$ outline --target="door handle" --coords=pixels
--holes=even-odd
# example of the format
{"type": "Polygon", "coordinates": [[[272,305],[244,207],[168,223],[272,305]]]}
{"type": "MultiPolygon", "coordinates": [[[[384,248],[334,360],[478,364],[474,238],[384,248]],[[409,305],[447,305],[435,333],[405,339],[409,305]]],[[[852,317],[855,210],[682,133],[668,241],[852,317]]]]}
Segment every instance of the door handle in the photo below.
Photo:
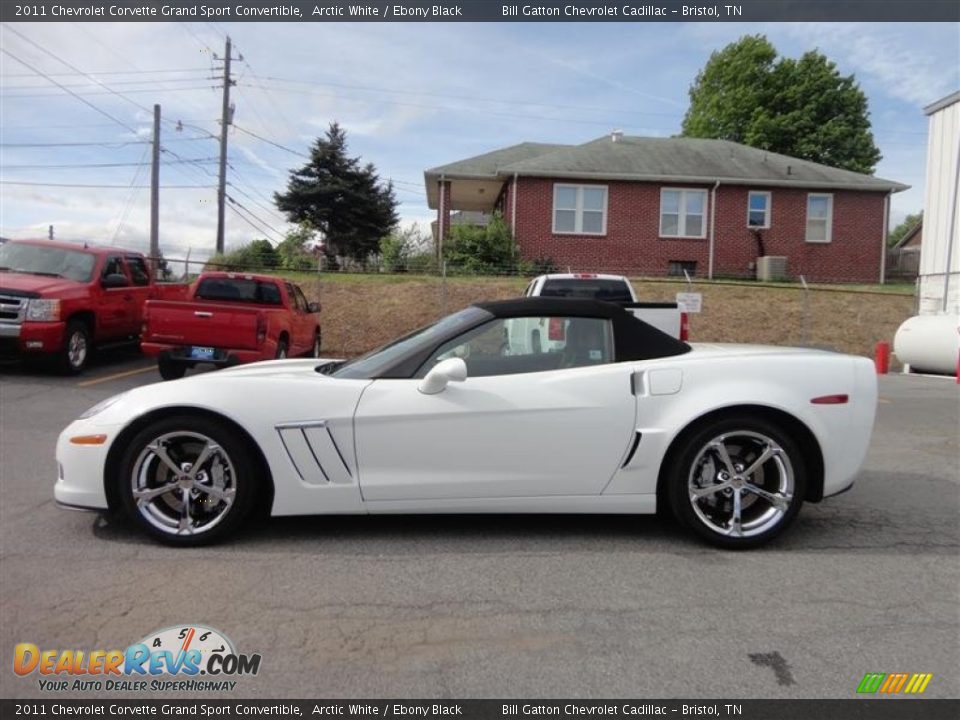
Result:
{"type": "Polygon", "coordinates": [[[123,299],[128,302],[133,300],[133,296],[131,295],[124,295],[123,299]]]}
{"type": "Polygon", "coordinates": [[[213,313],[208,311],[194,311],[194,314],[196,317],[209,318],[213,317],[213,313]]]}

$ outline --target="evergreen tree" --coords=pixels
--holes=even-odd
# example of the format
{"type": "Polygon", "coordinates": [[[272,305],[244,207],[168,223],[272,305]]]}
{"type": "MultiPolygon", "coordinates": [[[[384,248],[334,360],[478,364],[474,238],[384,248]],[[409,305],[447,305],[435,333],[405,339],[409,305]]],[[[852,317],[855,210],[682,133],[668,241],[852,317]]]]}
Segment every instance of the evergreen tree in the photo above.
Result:
{"type": "Polygon", "coordinates": [[[318,138],[311,149],[309,162],[299,169],[291,171],[286,193],[275,193],[276,206],[294,223],[306,223],[320,232],[329,251],[361,261],[378,251],[380,239],[388,235],[398,221],[392,183],[382,183],[372,163],[362,165],[358,157],[350,157],[347,152],[346,133],[337,123],[332,123],[324,138],[318,138]]]}

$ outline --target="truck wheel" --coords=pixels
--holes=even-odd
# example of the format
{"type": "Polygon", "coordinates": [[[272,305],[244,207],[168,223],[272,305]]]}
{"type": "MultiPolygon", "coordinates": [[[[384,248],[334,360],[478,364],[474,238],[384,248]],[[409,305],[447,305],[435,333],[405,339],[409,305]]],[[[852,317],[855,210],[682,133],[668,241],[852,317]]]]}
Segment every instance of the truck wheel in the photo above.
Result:
{"type": "Polygon", "coordinates": [[[175,380],[184,377],[187,368],[186,364],[175,362],[165,357],[161,357],[158,361],[158,370],[160,375],[163,380],[175,380]]]}
{"type": "Polygon", "coordinates": [[[319,358],[321,354],[321,331],[318,329],[315,333],[313,345],[311,352],[311,357],[315,358],[319,358]]]}
{"type": "Polygon", "coordinates": [[[91,346],[90,332],[86,324],[79,320],[70,320],[67,325],[63,346],[58,356],[58,366],[63,373],[71,375],[79,374],[86,365],[90,354],[91,346]]]}
{"type": "Polygon", "coordinates": [[[275,359],[286,359],[288,356],[288,345],[286,339],[281,339],[278,343],[276,352],[275,359]]]}

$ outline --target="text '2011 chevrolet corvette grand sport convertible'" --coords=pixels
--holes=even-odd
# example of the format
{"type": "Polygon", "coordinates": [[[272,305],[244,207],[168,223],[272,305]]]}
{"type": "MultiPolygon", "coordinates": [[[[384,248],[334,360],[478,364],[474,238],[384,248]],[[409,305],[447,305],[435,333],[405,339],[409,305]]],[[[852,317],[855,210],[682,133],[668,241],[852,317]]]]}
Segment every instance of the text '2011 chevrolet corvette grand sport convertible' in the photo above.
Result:
{"type": "Polygon", "coordinates": [[[875,416],[877,389],[873,365],[868,359],[815,350],[739,345],[688,345],[649,326],[616,305],[592,300],[526,298],[474,305],[350,362],[318,359],[271,361],[136,389],[101,402],[65,429],[58,440],[56,498],[61,505],[126,512],[146,533],[173,545],[198,545],[231,535],[257,508],[275,515],[409,513],[651,513],[666,505],[684,525],[709,542],[727,548],[754,547],[774,538],[792,522],[804,501],[817,501],[850,488],[865,457],[875,416]]]}

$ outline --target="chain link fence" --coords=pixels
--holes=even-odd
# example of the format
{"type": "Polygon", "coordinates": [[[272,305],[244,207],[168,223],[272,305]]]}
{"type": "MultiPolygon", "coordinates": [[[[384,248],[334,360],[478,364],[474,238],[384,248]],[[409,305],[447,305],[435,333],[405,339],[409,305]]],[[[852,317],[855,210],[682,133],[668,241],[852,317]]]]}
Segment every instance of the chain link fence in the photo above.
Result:
{"type": "MultiPolygon", "coordinates": [[[[877,341],[891,342],[898,326],[917,311],[918,299],[915,283],[876,285],[828,285],[799,282],[769,283],[735,279],[707,281],[701,278],[669,277],[631,277],[640,301],[673,302],[679,292],[701,293],[703,312],[690,316],[690,337],[692,342],[736,342],[816,347],[872,356],[877,341]]],[[[482,274],[469,273],[465,268],[442,262],[424,272],[389,273],[378,262],[344,267],[336,271],[320,270],[294,272],[275,267],[217,265],[203,260],[165,258],[158,262],[158,274],[166,283],[189,283],[205,270],[281,275],[300,285],[309,299],[321,302],[324,354],[345,358],[361,354],[474,302],[519,297],[537,271],[527,267],[490,267],[482,274]]],[[[616,268],[574,269],[579,272],[617,272],[616,268]]],[[[565,273],[569,268],[551,268],[565,273]]]]}

